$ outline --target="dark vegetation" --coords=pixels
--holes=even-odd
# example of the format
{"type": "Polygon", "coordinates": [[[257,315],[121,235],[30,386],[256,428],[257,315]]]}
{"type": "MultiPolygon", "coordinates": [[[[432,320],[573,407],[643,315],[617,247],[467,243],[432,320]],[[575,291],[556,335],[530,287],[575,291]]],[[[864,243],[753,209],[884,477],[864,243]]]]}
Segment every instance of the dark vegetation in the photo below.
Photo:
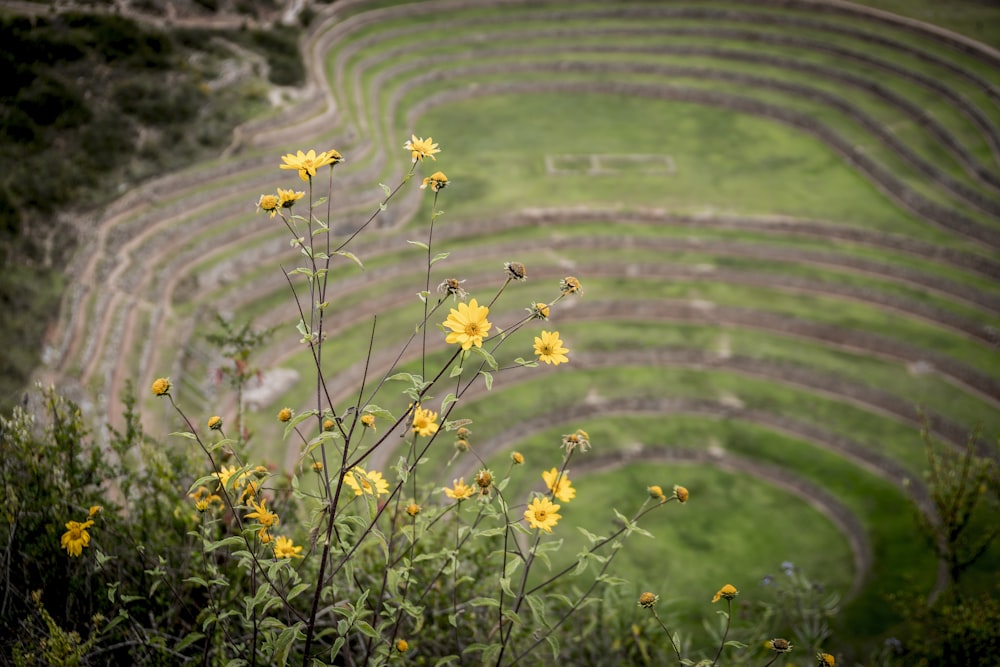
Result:
{"type": "Polygon", "coordinates": [[[5,269],[0,274],[0,346],[19,353],[0,356],[0,408],[13,405],[39,358],[39,345],[50,317],[56,314],[63,277],[61,271],[81,234],[86,234],[82,213],[114,198],[125,186],[171,170],[222,149],[229,141],[232,128],[262,106],[263,86],[242,80],[213,87],[219,61],[234,57],[229,42],[261,54],[267,60],[270,83],[295,86],[305,78],[298,50],[298,31],[287,28],[271,31],[158,30],[119,16],[67,13],[43,17],[0,16],[0,68],[7,73],[7,84],[0,96],[0,261],[5,269]]]}

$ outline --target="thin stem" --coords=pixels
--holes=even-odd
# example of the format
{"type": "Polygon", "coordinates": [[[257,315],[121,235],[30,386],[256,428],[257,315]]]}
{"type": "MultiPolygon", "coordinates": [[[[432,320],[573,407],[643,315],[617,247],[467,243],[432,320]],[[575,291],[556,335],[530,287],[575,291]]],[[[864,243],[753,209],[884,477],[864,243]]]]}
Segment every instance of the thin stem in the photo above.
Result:
{"type": "MultiPolygon", "coordinates": [[[[727,600],[728,609],[725,630],[717,652],[712,664],[713,667],[717,664],[726,642],[731,625],[732,611],[732,598],[726,598],[727,600]]],[[[770,661],[773,662],[774,658],[770,661]]],[[[769,662],[768,665],[772,663],[769,662]]]]}
{"type": "Polygon", "coordinates": [[[656,608],[650,608],[654,617],[666,634],[670,642],[672,648],[677,658],[679,665],[684,663],[680,654],[679,649],[675,642],[672,634],[661,619],[655,609],[656,608]]]}

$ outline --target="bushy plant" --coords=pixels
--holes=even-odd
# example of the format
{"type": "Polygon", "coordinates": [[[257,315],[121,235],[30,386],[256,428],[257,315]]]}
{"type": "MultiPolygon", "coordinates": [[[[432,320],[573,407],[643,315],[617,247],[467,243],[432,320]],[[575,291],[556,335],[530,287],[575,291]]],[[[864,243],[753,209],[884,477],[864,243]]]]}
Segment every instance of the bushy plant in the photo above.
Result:
{"type": "MultiPolygon", "coordinates": [[[[497,307],[527,280],[529,268],[516,260],[497,267],[497,285],[474,296],[458,276],[432,287],[432,268],[449,259],[433,242],[439,199],[451,181],[439,170],[421,180],[433,203],[426,239],[409,241],[419,252],[424,281],[417,287],[416,320],[384,371],[372,364],[380,333],[375,322],[365,350],[342,349],[328,333],[329,275],[334,262],[364,263],[348,247],[440,151],[434,140],[413,135],[406,145],[410,168],[364,223],[344,238],[333,236],[334,205],[328,196],[343,159],[336,150],[287,153],[279,166],[300,178],[306,190],[280,188],[257,199],[257,210],[286,228],[301,265],[285,269],[291,296],[298,307],[300,342],[313,360],[311,405],[281,408],[274,417],[284,425],[285,447],[296,447],[291,470],[255,459],[242,423],[242,387],[254,373],[251,354],[264,335],[220,319],[223,332],[212,337],[228,360],[222,374],[236,393],[235,425],[216,413],[192,417],[205,406],[187,406],[169,378],[160,377],[149,389],[171,407],[180,428],[161,444],[145,437],[133,399],[126,399],[125,428],[111,431],[107,446],[89,436],[77,407],[51,391],[45,391],[46,425],[21,409],[3,423],[4,489],[11,500],[5,522],[10,614],[4,606],[3,620],[18,664],[175,664],[192,661],[216,665],[380,665],[405,659],[428,663],[536,664],[559,659],[600,665],[613,656],[641,663],[715,664],[762,659],[768,665],[793,649],[792,641],[772,637],[760,651],[767,624],[796,629],[797,618],[759,609],[745,620],[734,615],[735,585],[722,585],[712,601],[724,607],[704,638],[680,638],[655,608],[660,597],[650,592],[627,604],[645,614],[603,633],[612,618],[623,618],[620,596],[598,604],[621,580],[614,576],[614,560],[631,536],[654,537],[639,525],[647,514],[689,502],[688,489],[651,483],[635,490],[633,507],[608,510],[611,528],[604,536],[583,531],[590,543],[565,568],[552,566],[551,556],[561,549],[576,493],[570,467],[591,448],[590,436],[581,429],[565,434],[546,460],[533,461],[514,451],[503,468],[490,469],[461,410],[469,389],[539,366],[572,363],[572,348],[551,325],[564,301],[582,296],[582,281],[570,275],[523,300],[527,307],[500,323],[497,307]],[[334,354],[355,356],[366,366],[364,379],[351,400],[335,402],[324,360],[334,354]],[[457,457],[475,457],[481,465],[469,479],[450,474],[457,457]],[[526,498],[508,494],[510,481],[526,477],[541,483],[526,498]],[[411,369],[402,365],[408,353],[417,358],[411,369]],[[435,337],[448,352],[433,354],[435,337]],[[605,641],[608,653],[593,651],[605,641]]],[[[811,627],[810,646],[826,639],[825,629],[811,627]]],[[[815,659],[832,666],[833,657],[820,652],[815,659]]]]}

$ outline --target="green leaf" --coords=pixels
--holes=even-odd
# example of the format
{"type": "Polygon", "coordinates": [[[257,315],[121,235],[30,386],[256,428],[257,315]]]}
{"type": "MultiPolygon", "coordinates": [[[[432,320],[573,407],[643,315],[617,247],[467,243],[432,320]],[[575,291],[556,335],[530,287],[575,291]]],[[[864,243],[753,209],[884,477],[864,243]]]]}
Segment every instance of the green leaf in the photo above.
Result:
{"type": "Polygon", "coordinates": [[[378,418],[386,419],[391,421],[395,421],[395,418],[391,412],[374,404],[369,404],[363,408],[362,412],[364,413],[371,414],[378,418]]]}
{"type": "Polygon", "coordinates": [[[489,367],[494,371],[498,370],[498,365],[494,357],[487,351],[481,347],[474,346],[470,348],[474,353],[478,354],[483,357],[489,367]]]}
{"type": "Polygon", "coordinates": [[[348,251],[336,251],[334,254],[347,258],[354,262],[360,269],[364,270],[364,266],[361,260],[357,256],[352,253],[348,251]]]}
{"type": "Polygon", "coordinates": [[[379,183],[379,187],[380,186],[387,197],[391,195],[392,193],[392,189],[387,185],[383,183],[379,183]]]}
{"type": "Polygon", "coordinates": [[[430,262],[430,266],[432,266],[438,262],[443,260],[447,258],[450,254],[449,252],[442,252],[435,255],[430,262]]]}
{"type": "Polygon", "coordinates": [[[425,250],[429,250],[429,246],[425,243],[419,241],[407,240],[407,244],[408,243],[415,246],[425,250]]]}
{"type": "Polygon", "coordinates": [[[450,405],[458,400],[457,396],[453,393],[449,393],[442,401],[440,409],[440,413],[444,414],[450,405]]]}
{"type": "Polygon", "coordinates": [[[180,653],[186,648],[206,636],[204,634],[196,632],[191,632],[175,646],[173,647],[173,651],[180,653]]]}
{"type": "Polygon", "coordinates": [[[174,436],[187,438],[191,440],[198,440],[194,433],[186,431],[182,431],[180,432],[174,432],[169,434],[170,436],[174,436]]]}
{"type": "Polygon", "coordinates": [[[301,413],[294,415],[292,419],[285,425],[283,439],[286,439],[296,426],[306,420],[317,415],[317,410],[308,410],[301,413]]]}
{"type": "Polygon", "coordinates": [[[452,368],[449,375],[449,378],[453,378],[458,376],[462,374],[463,370],[462,366],[457,365],[452,368]]]}
{"type": "Polygon", "coordinates": [[[483,376],[485,384],[487,391],[491,391],[493,384],[493,376],[491,373],[484,371],[480,371],[479,374],[483,376]]]}
{"type": "Polygon", "coordinates": [[[477,597],[470,600],[466,603],[471,606],[488,607],[495,607],[499,608],[499,601],[495,599],[487,597],[477,597]]]}
{"type": "Polygon", "coordinates": [[[529,606],[533,617],[547,629],[552,629],[545,615],[545,609],[544,602],[536,595],[528,595],[524,598],[529,606]]]}
{"type": "Polygon", "coordinates": [[[554,635],[550,634],[546,635],[545,639],[549,644],[552,651],[552,658],[555,663],[558,659],[560,651],[560,645],[557,638],[554,635]]]}

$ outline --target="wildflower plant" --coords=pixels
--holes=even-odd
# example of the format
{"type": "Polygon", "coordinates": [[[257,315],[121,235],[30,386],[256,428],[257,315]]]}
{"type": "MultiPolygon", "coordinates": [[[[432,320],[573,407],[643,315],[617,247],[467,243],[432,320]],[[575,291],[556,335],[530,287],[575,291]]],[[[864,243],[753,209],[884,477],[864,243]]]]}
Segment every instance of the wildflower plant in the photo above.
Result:
{"type": "MultiPolygon", "coordinates": [[[[335,235],[332,185],[345,159],[337,150],[301,150],[284,155],[276,166],[298,178],[247,204],[286,229],[300,262],[282,269],[299,315],[296,327],[313,367],[308,404],[272,406],[269,411],[296,463],[291,471],[261,464],[248,449],[242,402],[243,386],[256,372],[249,353],[266,335],[219,320],[224,332],[213,339],[233,365],[229,386],[238,393],[234,436],[226,432],[221,406],[198,406],[205,413],[192,417],[168,378],[156,379],[149,391],[174,412],[181,427],[173,436],[174,470],[155,483],[172,505],[185,540],[182,550],[153,554],[135,540],[145,577],[117,579],[104,544],[126,533],[114,527],[124,514],[113,504],[85,518],[79,507],[68,506],[59,521],[64,557],[95,564],[94,573],[107,575],[110,599],[123,612],[110,625],[128,624],[138,635],[160,632],[129,615],[128,604],[169,594],[174,617],[183,619],[183,642],[152,642],[160,661],[217,664],[380,665],[411,658],[504,665],[538,661],[541,648],[559,658],[563,639],[575,633],[570,620],[621,581],[612,576],[615,558],[632,536],[653,536],[639,525],[646,515],[688,502],[688,489],[653,484],[638,493],[629,515],[609,507],[615,526],[604,536],[581,529],[573,508],[586,489],[572,484],[570,465],[592,449],[589,434],[580,428],[552,443],[550,458],[510,453],[507,463],[488,465],[461,408],[472,387],[489,389],[509,370],[572,364],[572,343],[547,323],[558,320],[560,301],[583,294],[580,280],[571,276],[551,285],[533,286],[526,265],[512,260],[497,267],[495,288],[470,289],[460,277],[431,276],[450,255],[434,246],[439,198],[461,190],[441,170],[415,181],[426,160],[448,155],[436,142],[413,135],[404,145],[411,163],[396,187],[383,186],[384,196],[366,220],[344,236],[335,235]],[[338,262],[364,263],[350,248],[405,186],[419,183],[433,204],[425,238],[408,242],[420,251],[421,274],[413,326],[385,369],[372,363],[381,339],[374,321],[366,348],[358,352],[330,335],[330,272],[338,262]],[[366,371],[359,389],[348,399],[336,399],[325,362],[333,355],[357,357],[366,371]],[[582,530],[588,545],[565,565],[553,565],[567,532],[582,530]],[[450,469],[462,457],[475,461],[472,474],[450,469]],[[535,488],[527,494],[511,492],[513,486],[535,488]],[[507,296],[525,289],[542,293],[507,296]]],[[[736,589],[725,585],[716,598],[727,600],[727,629],[736,589]]],[[[655,612],[656,594],[642,596],[640,607],[655,612]]],[[[672,651],[680,661],[682,645],[671,635],[672,651]]],[[[122,487],[124,504],[137,495],[122,487]]],[[[82,509],[102,499],[88,497],[82,509]]]]}

